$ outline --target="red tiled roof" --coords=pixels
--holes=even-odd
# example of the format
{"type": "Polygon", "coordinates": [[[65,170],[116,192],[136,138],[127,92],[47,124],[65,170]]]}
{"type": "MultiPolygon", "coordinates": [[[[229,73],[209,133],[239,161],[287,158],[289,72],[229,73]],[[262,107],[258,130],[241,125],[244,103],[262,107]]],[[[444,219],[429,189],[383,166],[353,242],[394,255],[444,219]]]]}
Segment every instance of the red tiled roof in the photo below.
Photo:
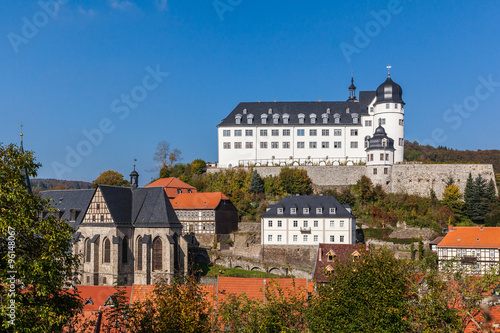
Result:
{"type": "Polygon", "coordinates": [[[178,178],[174,177],[170,177],[166,178],[162,178],[155,181],[145,186],[146,187],[162,187],[165,189],[166,193],[169,198],[174,198],[179,195],[178,190],[181,190],[182,193],[188,193],[189,189],[193,193],[197,192],[196,188],[182,181],[178,178]]]}
{"type": "Polygon", "coordinates": [[[500,248],[500,227],[485,227],[481,226],[471,227],[451,227],[450,225],[448,234],[443,239],[436,247],[461,247],[484,248],[500,248]]]}
{"type": "Polygon", "coordinates": [[[325,271],[329,265],[333,270],[334,266],[335,260],[337,260],[342,263],[351,258],[354,253],[364,251],[368,249],[367,245],[363,244],[334,244],[320,243],[318,247],[318,252],[316,260],[315,268],[313,276],[313,280],[317,282],[324,282],[328,281],[328,277],[325,275],[325,271]],[[334,256],[334,261],[328,261],[328,256],[331,250],[334,256]]]}
{"type": "Polygon", "coordinates": [[[201,193],[183,193],[179,195],[175,198],[170,200],[171,203],[174,210],[181,209],[215,209],[219,204],[221,200],[230,200],[223,193],[219,192],[205,192],[201,193]]]}

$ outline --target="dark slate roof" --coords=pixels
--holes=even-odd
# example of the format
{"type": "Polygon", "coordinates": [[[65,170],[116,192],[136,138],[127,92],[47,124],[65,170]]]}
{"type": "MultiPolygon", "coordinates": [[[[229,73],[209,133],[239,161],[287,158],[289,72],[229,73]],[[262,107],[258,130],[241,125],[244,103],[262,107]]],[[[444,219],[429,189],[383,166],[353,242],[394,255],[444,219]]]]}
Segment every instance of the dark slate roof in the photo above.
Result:
{"type": "Polygon", "coordinates": [[[103,185],[99,185],[101,192],[112,217],[114,222],[117,224],[130,224],[132,220],[131,219],[132,193],[131,189],[127,187],[123,187],[103,185]]]}
{"type": "Polygon", "coordinates": [[[311,218],[317,217],[319,218],[328,217],[353,218],[354,216],[346,210],[347,209],[332,196],[289,196],[279,201],[276,205],[268,206],[268,211],[260,216],[265,218],[270,217],[288,217],[290,218],[295,217],[302,218],[306,217],[311,218]],[[297,214],[290,214],[290,208],[297,208],[297,214]],[[336,208],[336,214],[329,214],[330,209],[328,208],[336,208]],[[323,208],[323,213],[319,214],[316,213],[316,208],[321,208],[323,208]],[[309,214],[303,214],[303,208],[309,208],[309,214]],[[283,208],[283,214],[278,214],[278,208],[283,208]]]}
{"type": "Polygon", "coordinates": [[[374,135],[372,136],[374,137],[369,138],[368,142],[368,146],[366,150],[367,151],[368,151],[376,149],[381,149],[394,150],[394,141],[392,138],[388,137],[384,128],[380,125],[376,128],[374,135]],[[384,147],[383,142],[384,138],[386,140],[386,144],[384,147]]]}
{"type": "Polygon", "coordinates": [[[386,103],[400,103],[405,104],[402,98],[402,88],[396,83],[392,80],[389,75],[385,82],[383,83],[377,88],[376,93],[377,100],[375,104],[386,103]]]}
{"type": "Polygon", "coordinates": [[[133,191],[133,206],[132,213],[134,226],[149,226],[153,227],[162,226],[173,226],[180,227],[181,225],[174,210],[171,205],[170,201],[162,187],[153,187],[149,188],[138,188],[133,191]]]}
{"type": "Polygon", "coordinates": [[[326,269],[329,265],[333,268],[335,268],[335,262],[337,261],[341,264],[346,262],[346,260],[353,260],[352,254],[356,251],[361,254],[362,251],[368,251],[368,246],[364,244],[336,244],[320,243],[318,247],[318,251],[313,275],[313,280],[316,282],[327,282],[329,278],[326,269]],[[334,261],[328,261],[328,253],[331,251],[335,254],[334,261]]]}
{"type": "Polygon", "coordinates": [[[64,212],[61,218],[68,221],[71,226],[76,229],[81,222],[95,192],[95,189],[81,189],[79,190],[61,190],[45,191],[41,192],[41,198],[47,200],[52,199],[50,204],[57,209],[64,212]],[[70,221],[70,211],[74,208],[78,213],[76,217],[76,221],[70,221]]]}
{"type": "MultiPolygon", "coordinates": [[[[353,124],[353,119],[352,114],[355,113],[360,117],[368,114],[368,105],[375,99],[375,91],[361,91],[359,101],[352,100],[337,102],[332,101],[312,102],[245,102],[239,103],[237,107],[217,126],[231,126],[236,124],[235,116],[238,114],[242,115],[241,124],[247,126],[247,117],[251,114],[254,116],[252,125],[261,126],[261,114],[267,115],[267,125],[273,125],[273,114],[279,114],[279,120],[277,125],[284,125],[283,120],[283,114],[289,114],[289,125],[294,125],[299,124],[298,114],[302,113],[306,116],[304,124],[310,125],[310,114],[316,114],[316,125],[323,125],[322,114],[327,113],[327,109],[330,108],[330,112],[327,125],[337,125],[353,124]],[[340,119],[339,124],[334,124],[334,114],[340,115],[340,119]],[[272,114],[269,114],[269,109],[272,109],[272,114]],[[345,111],[349,107],[349,114],[345,111]],[[246,114],[244,114],[244,109],[246,109],[246,114]]],[[[360,120],[357,124],[361,125],[360,120]]]]}

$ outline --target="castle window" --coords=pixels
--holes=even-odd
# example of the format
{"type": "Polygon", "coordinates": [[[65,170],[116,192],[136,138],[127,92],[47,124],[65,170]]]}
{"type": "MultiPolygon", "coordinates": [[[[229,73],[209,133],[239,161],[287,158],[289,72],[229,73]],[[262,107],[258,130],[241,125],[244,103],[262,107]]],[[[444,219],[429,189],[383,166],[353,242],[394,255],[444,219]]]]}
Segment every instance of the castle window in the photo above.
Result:
{"type": "Polygon", "coordinates": [[[241,120],[242,116],[241,114],[237,114],[235,117],[235,123],[237,124],[241,124],[241,120]]]}
{"type": "Polygon", "coordinates": [[[225,137],[229,137],[231,132],[230,130],[223,130],[223,136],[225,137]]]}
{"type": "Polygon", "coordinates": [[[404,139],[403,138],[399,138],[399,144],[400,146],[404,146],[404,139]]]}
{"type": "Polygon", "coordinates": [[[290,130],[288,129],[283,129],[282,134],[284,136],[290,136],[290,130]]]}
{"type": "Polygon", "coordinates": [[[235,136],[242,136],[242,130],[235,130],[234,133],[235,136]]]}
{"type": "Polygon", "coordinates": [[[129,248],[128,239],[126,235],[123,239],[122,244],[122,263],[127,263],[128,261],[128,256],[129,248]]]}
{"type": "Polygon", "coordinates": [[[388,168],[384,168],[384,174],[387,175],[388,173],[388,168]]]}
{"type": "Polygon", "coordinates": [[[153,242],[153,256],[152,261],[153,271],[161,271],[162,269],[162,241],[160,237],[156,237],[153,242]]]}
{"type": "Polygon", "coordinates": [[[386,123],[386,119],[384,118],[380,118],[380,125],[385,125],[386,123]]]}
{"type": "Polygon", "coordinates": [[[303,129],[297,129],[297,136],[304,136],[305,134],[305,130],[303,129]]]}
{"type": "Polygon", "coordinates": [[[404,126],[404,120],[403,119],[399,119],[399,125],[404,126]]]}
{"type": "Polygon", "coordinates": [[[335,236],[334,235],[330,235],[330,242],[333,243],[335,242],[335,236]]]}
{"type": "Polygon", "coordinates": [[[245,130],[245,135],[248,136],[253,136],[253,130],[249,129],[251,130],[245,130]]]}
{"type": "Polygon", "coordinates": [[[261,129],[260,132],[260,136],[267,136],[267,132],[268,134],[267,130],[261,129]]]}
{"type": "Polygon", "coordinates": [[[342,148],[342,145],[340,141],[335,141],[334,144],[334,148],[342,148]]]}
{"type": "Polygon", "coordinates": [[[277,130],[271,130],[271,135],[274,136],[279,136],[279,130],[275,129],[277,130]]]}
{"type": "Polygon", "coordinates": [[[316,129],[312,129],[310,130],[309,131],[309,135],[312,136],[317,136],[317,131],[316,129]]]}
{"type": "Polygon", "coordinates": [[[322,120],[324,124],[328,123],[328,115],[327,113],[323,113],[322,116],[322,120]]]}
{"type": "Polygon", "coordinates": [[[254,118],[253,114],[248,114],[247,119],[247,124],[252,124],[253,122],[253,118],[254,118]]]}
{"type": "Polygon", "coordinates": [[[104,222],[104,215],[101,215],[100,220],[102,222],[104,222]]]}
{"type": "Polygon", "coordinates": [[[371,126],[372,126],[372,121],[370,120],[365,120],[365,126],[368,126],[366,127],[371,126]]]}
{"type": "Polygon", "coordinates": [[[304,124],[305,115],[302,113],[301,112],[298,116],[299,120],[299,124],[304,124]]]}
{"type": "Polygon", "coordinates": [[[143,252],[143,247],[142,238],[140,235],[137,239],[137,253],[136,258],[137,264],[136,269],[138,270],[142,270],[143,252]]]}
{"type": "Polygon", "coordinates": [[[377,175],[377,168],[374,168],[373,170],[373,174],[376,175],[377,175]]]}
{"type": "Polygon", "coordinates": [[[283,122],[284,124],[288,124],[289,118],[289,114],[285,113],[284,115],[283,113],[283,122]]]}
{"type": "Polygon", "coordinates": [[[242,147],[242,143],[240,142],[235,142],[234,144],[234,148],[237,149],[241,149],[242,147]]]}
{"type": "Polygon", "coordinates": [[[290,147],[290,142],[283,142],[282,145],[284,149],[289,149],[290,147]]]}
{"type": "Polygon", "coordinates": [[[91,243],[89,239],[86,239],[85,244],[85,262],[90,262],[91,260],[91,243]]]}
{"type": "Polygon", "coordinates": [[[279,114],[274,114],[273,117],[273,122],[274,124],[278,124],[279,118],[279,114]]]}
{"type": "Polygon", "coordinates": [[[110,263],[110,241],[107,237],[104,241],[104,257],[103,262],[106,263],[110,263]]]}
{"type": "Polygon", "coordinates": [[[231,147],[231,143],[229,142],[224,142],[223,145],[223,149],[230,149],[231,147]]]}

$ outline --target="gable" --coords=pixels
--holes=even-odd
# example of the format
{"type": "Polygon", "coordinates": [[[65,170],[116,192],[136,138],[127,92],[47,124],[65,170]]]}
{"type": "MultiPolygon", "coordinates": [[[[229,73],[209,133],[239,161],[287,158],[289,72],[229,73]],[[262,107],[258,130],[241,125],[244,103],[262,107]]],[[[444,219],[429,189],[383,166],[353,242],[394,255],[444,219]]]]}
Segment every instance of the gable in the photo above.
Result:
{"type": "Polygon", "coordinates": [[[82,223],[112,223],[114,222],[108,207],[106,203],[100,187],[98,187],[94,194],[83,220],[82,223]]]}

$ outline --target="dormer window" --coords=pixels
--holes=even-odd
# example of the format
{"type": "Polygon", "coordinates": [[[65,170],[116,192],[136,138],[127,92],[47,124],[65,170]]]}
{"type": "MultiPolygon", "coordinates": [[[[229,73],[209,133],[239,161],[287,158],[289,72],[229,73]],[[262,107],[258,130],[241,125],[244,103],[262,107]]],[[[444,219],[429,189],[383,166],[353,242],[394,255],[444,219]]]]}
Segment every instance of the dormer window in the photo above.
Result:
{"type": "Polygon", "coordinates": [[[322,120],[323,124],[329,123],[328,122],[328,115],[327,113],[323,113],[322,116],[322,120]]]}
{"type": "Polygon", "coordinates": [[[331,110],[330,108],[327,108],[326,111],[327,114],[330,114],[331,110]]]}
{"type": "Polygon", "coordinates": [[[279,119],[280,115],[278,114],[274,114],[273,117],[273,124],[278,124],[279,119]]]}
{"type": "Polygon", "coordinates": [[[384,138],[382,141],[382,145],[383,147],[387,147],[387,139],[384,138]]]}
{"type": "Polygon", "coordinates": [[[297,208],[290,208],[290,214],[297,214],[297,208]]]}
{"type": "Polygon", "coordinates": [[[353,121],[354,124],[358,124],[358,119],[359,117],[357,113],[353,113],[352,115],[353,121]]]}
{"type": "Polygon", "coordinates": [[[180,194],[182,193],[182,190],[181,189],[177,189],[177,193],[180,194]]]}
{"type": "Polygon", "coordinates": [[[267,120],[267,116],[266,114],[262,114],[261,117],[261,122],[262,124],[266,124],[267,120]]]}
{"type": "Polygon", "coordinates": [[[311,115],[310,113],[310,120],[311,124],[315,124],[316,122],[316,114],[312,113],[311,115]]]}
{"type": "Polygon", "coordinates": [[[336,208],[330,208],[329,211],[330,214],[336,214],[336,208]]]}
{"type": "Polygon", "coordinates": [[[283,113],[283,122],[284,124],[288,124],[289,118],[289,114],[285,113],[284,115],[283,113]]]}
{"type": "Polygon", "coordinates": [[[336,113],[334,115],[334,122],[337,124],[341,123],[340,122],[340,114],[336,113]]]}
{"type": "Polygon", "coordinates": [[[277,208],[277,213],[279,214],[283,214],[284,209],[282,208],[277,208]]]}
{"type": "Polygon", "coordinates": [[[309,214],[309,208],[303,208],[303,214],[309,214]]]}
{"type": "Polygon", "coordinates": [[[316,214],[322,214],[323,210],[323,208],[319,207],[320,208],[316,208],[316,214]]]}
{"type": "Polygon", "coordinates": [[[242,118],[241,114],[238,113],[235,117],[234,115],[234,119],[236,123],[236,125],[242,124],[241,123],[241,116],[242,118]]]}
{"type": "Polygon", "coordinates": [[[248,114],[247,117],[247,124],[252,124],[253,122],[254,115],[252,114],[248,114]]]}
{"type": "Polygon", "coordinates": [[[346,113],[349,114],[350,112],[350,108],[346,108],[346,113]]]}
{"type": "Polygon", "coordinates": [[[247,114],[247,109],[246,108],[244,109],[243,110],[242,112],[244,116],[245,115],[247,114]]]}
{"type": "Polygon", "coordinates": [[[299,113],[301,114],[298,114],[299,124],[304,124],[305,115],[303,113],[299,113]]]}
{"type": "Polygon", "coordinates": [[[271,115],[273,112],[272,108],[269,108],[268,110],[268,114],[271,115]]]}
{"type": "Polygon", "coordinates": [[[336,255],[331,249],[327,254],[327,260],[330,262],[334,261],[335,257],[336,259],[336,255]]]}
{"type": "Polygon", "coordinates": [[[373,113],[374,109],[373,107],[374,106],[370,107],[370,112],[373,113]]]}

